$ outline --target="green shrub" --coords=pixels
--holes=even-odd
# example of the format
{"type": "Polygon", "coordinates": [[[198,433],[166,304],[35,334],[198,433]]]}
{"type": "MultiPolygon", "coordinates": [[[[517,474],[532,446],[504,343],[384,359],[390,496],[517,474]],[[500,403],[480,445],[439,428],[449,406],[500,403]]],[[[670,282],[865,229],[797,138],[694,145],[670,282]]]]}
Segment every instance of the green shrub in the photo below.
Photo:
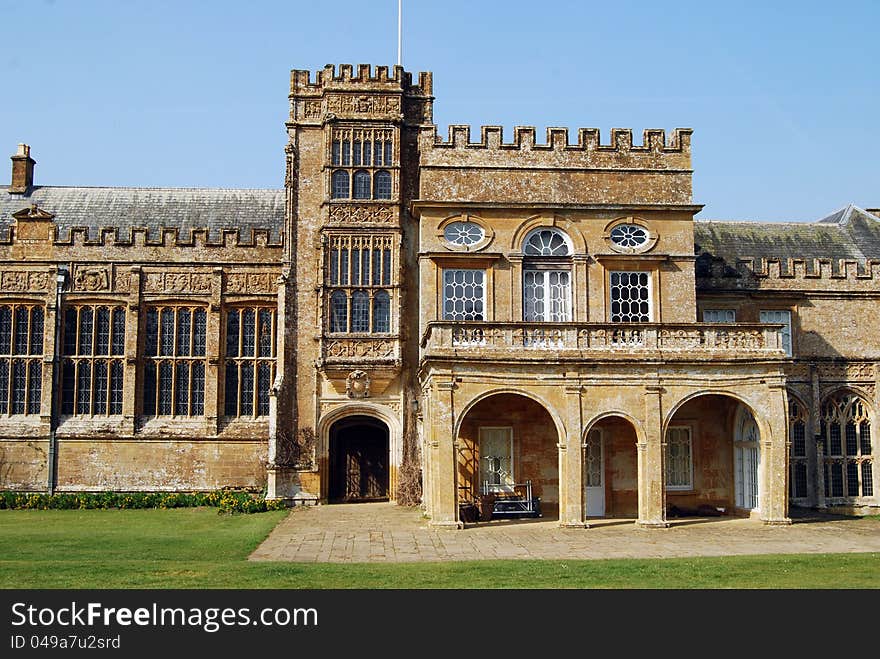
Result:
{"type": "Polygon", "coordinates": [[[31,509],[36,510],[59,509],[129,509],[197,507],[201,506],[216,507],[220,513],[255,513],[283,509],[284,505],[281,501],[268,500],[262,495],[255,495],[247,492],[228,490],[219,490],[205,493],[128,492],[64,493],[54,494],[0,491],[0,509],[31,509]]]}

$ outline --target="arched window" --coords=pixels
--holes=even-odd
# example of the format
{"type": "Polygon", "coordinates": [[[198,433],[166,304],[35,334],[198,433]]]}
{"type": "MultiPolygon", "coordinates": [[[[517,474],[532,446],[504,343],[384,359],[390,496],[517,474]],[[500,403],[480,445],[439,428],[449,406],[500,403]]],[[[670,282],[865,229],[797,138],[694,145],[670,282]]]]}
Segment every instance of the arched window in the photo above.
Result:
{"type": "Polygon", "coordinates": [[[392,190],[391,174],[385,170],[378,170],[374,177],[374,199],[390,199],[392,190]]]}
{"type": "Polygon", "coordinates": [[[560,230],[553,228],[540,228],[529,233],[525,241],[523,250],[524,256],[570,256],[572,251],[568,237],[560,230]]]}
{"type": "Polygon", "coordinates": [[[353,197],[356,199],[370,199],[370,174],[365,170],[358,170],[354,172],[353,189],[353,197]]]}
{"type": "Polygon", "coordinates": [[[796,400],[791,398],[789,402],[789,429],[791,473],[790,478],[790,498],[795,499],[804,499],[808,498],[807,483],[807,455],[806,432],[808,415],[806,409],[796,400]]]}
{"type": "Polygon", "coordinates": [[[345,199],[349,198],[349,174],[343,170],[337,170],[332,173],[331,180],[331,196],[335,199],[345,199]]]}
{"type": "Polygon", "coordinates": [[[346,292],[338,290],[331,295],[330,304],[330,333],[341,332],[346,332],[348,329],[348,302],[346,292]]]}
{"type": "Polygon", "coordinates": [[[523,320],[534,322],[566,322],[572,320],[571,307],[571,246],[568,237],[556,228],[540,228],[529,233],[524,242],[523,251],[525,257],[523,267],[523,320]]]}
{"type": "Polygon", "coordinates": [[[869,409],[862,398],[850,392],[838,392],[827,399],[822,406],[822,417],[820,421],[820,439],[823,444],[825,457],[824,471],[825,497],[833,499],[873,496],[873,457],[871,437],[871,417],[869,409]]]}
{"type": "Polygon", "coordinates": [[[390,297],[387,291],[381,290],[375,293],[373,300],[373,306],[372,329],[373,333],[386,333],[390,331],[390,297]]]}

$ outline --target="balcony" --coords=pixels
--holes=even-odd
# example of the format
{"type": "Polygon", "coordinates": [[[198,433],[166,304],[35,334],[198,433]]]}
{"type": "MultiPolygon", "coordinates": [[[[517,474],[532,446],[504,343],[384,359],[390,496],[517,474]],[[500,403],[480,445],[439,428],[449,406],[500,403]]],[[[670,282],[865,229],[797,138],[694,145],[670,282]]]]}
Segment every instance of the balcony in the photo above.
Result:
{"type": "Polygon", "coordinates": [[[554,323],[498,322],[461,322],[441,321],[429,323],[421,342],[424,358],[445,358],[491,360],[495,359],[528,361],[553,359],[572,360],[610,359],[631,360],[657,359],[667,361],[786,359],[779,332],[783,325],[756,323],[717,324],[692,323],[682,324],[554,323]]]}

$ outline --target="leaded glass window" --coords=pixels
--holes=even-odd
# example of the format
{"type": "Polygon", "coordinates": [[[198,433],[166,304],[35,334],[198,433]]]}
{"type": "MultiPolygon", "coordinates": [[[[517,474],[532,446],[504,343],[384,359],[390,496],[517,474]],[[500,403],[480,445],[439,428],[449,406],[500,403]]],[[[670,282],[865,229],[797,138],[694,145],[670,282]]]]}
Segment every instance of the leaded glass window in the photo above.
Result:
{"type": "Polygon", "coordinates": [[[197,306],[154,306],[147,308],[144,323],[144,357],[143,414],[147,416],[180,416],[187,417],[204,415],[205,359],[207,324],[207,313],[205,308],[197,306]]]}
{"type": "Polygon", "coordinates": [[[443,319],[457,321],[479,321],[484,320],[485,294],[485,271],[476,269],[451,269],[443,271],[443,319]]]}
{"type": "Polygon", "coordinates": [[[693,488],[693,475],[692,452],[691,431],[690,427],[680,426],[682,427],[672,427],[667,431],[666,454],[666,486],[668,490],[688,490],[693,488]]]}
{"type": "Polygon", "coordinates": [[[122,414],[126,315],[124,306],[98,305],[75,305],[64,308],[62,325],[61,398],[61,415],[97,416],[122,414]]]}
{"type": "Polygon", "coordinates": [[[267,416],[269,412],[269,394],[274,377],[275,361],[276,313],[273,307],[249,307],[240,309],[232,308],[227,311],[226,321],[225,388],[225,415],[231,417],[267,416]]]}
{"type": "Polygon", "coordinates": [[[615,271],[610,273],[610,299],[611,309],[610,318],[611,322],[632,323],[650,322],[652,311],[650,283],[650,274],[646,272],[635,272],[615,271]]]}
{"type": "Polygon", "coordinates": [[[806,439],[808,414],[805,407],[792,397],[789,402],[789,430],[791,474],[790,479],[790,498],[795,499],[804,499],[808,497],[807,486],[807,443],[806,439]]]}
{"type": "Polygon", "coordinates": [[[0,415],[19,414],[39,414],[41,405],[42,383],[42,359],[44,339],[44,308],[38,305],[20,304],[0,305],[0,415]]]}
{"type": "Polygon", "coordinates": [[[848,392],[839,392],[826,399],[821,408],[820,435],[824,450],[824,475],[826,486],[825,497],[836,498],[873,497],[873,454],[871,438],[871,413],[865,401],[855,394],[848,392]]]}
{"type": "Polygon", "coordinates": [[[370,128],[336,127],[330,145],[330,164],[334,168],[330,178],[330,198],[335,199],[390,199],[392,195],[392,175],[390,171],[379,168],[393,166],[393,128],[370,128]]]}
{"type": "Polygon", "coordinates": [[[327,281],[329,333],[387,333],[391,331],[391,302],[395,290],[392,284],[393,262],[392,254],[393,236],[384,235],[334,235],[329,242],[327,281]]]}

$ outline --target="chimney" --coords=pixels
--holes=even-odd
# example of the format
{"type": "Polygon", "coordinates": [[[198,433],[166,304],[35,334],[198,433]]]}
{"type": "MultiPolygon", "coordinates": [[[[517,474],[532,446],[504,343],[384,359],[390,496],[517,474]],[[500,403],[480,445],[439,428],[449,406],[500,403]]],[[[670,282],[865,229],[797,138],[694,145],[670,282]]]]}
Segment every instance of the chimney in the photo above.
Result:
{"type": "Polygon", "coordinates": [[[10,157],[13,163],[12,170],[12,179],[11,184],[7,191],[11,194],[26,194],[33,185],[34,168],[35,162],[30,156],[30,147],[25,144],[19,144],[17,153],[10,157]]]}

